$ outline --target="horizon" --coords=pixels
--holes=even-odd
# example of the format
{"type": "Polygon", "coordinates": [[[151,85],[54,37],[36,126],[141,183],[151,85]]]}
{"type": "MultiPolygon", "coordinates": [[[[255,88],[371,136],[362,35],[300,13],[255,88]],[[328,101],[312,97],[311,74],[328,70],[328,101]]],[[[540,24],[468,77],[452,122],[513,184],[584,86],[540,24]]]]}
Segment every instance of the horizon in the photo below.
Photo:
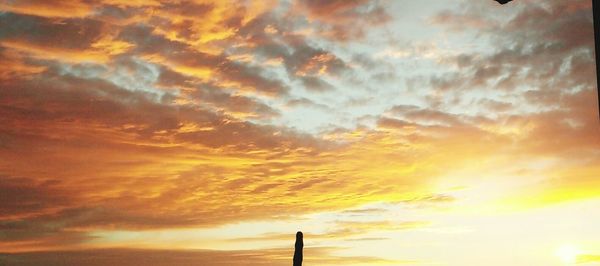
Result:
{"type": "Polygon", "coordinates": [[[51,1],[0,1],[0,240],[0,264],[15,265],[192,265],[291,265],[296,231],[304,233],[304,265],[452,265],[527,266],[600,265],[600,126],[594,54],[592,0],[515,0],[502,5],[493,0],[457,1],[332,0],[196,1],[129,0],[51,1]]]}

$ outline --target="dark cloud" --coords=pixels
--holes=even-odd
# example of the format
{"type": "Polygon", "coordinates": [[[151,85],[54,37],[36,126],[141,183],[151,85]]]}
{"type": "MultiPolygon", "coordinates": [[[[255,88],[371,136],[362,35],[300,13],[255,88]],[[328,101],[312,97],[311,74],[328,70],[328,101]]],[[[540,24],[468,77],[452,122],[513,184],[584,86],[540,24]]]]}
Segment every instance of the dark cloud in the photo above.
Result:
{"type": "Polygon", "coordinates": [[[460,125],[463,123],[460,116],[437,110],[417,107],[412,105],[399,105],[393,107],[389,110],[392,114],[405,120],[420,124],[435,123],[448,126],[453,125],[455,126],[460,125]]]}
{"type": "Polygon", "coordinates": [[[467,29],[484,29],[495,26],[495,22],[490,20],[479,13],[473,12],[472,13],[473,9],[468,9],[469,13],[457,13],[452,11],[446,10],[441,12],[430,18],[430,22],[437,24],[446,26],[455,31],[461,31],[467,29]]]}
{"type": "Polygon", "coordinates": [[[60,188],[60,182],[57,180],[49,180],[43,181],[27,178],[19,178],[7,176],[0,177],[0,201],[3,202],[0,206],[0,219],[4,218],[17,217],[21,215],[33,214],[50,209],[57,209],[68,204],[73,199],[69,193],[60,188]]]}
{"type": "Polygon", "coordinates": [[[298,9],[304,12],[309,20],[313,20],[319,22],[319,33],[326,38],[342,41],[346,41],[365,37],[370,27],[382,24],[391,20],[391,17],[379,1],[359,0],[346,1],[342,0],[328,1],[302,0],[297,2],[298,9]]]}
{"type": "Polygon", "coordinates": [[[474,54],[462,54],[455,57],[451,60],[461,67],[461,75],[456,74],[444,80],[431,80],[434,86],[462,88],[469,88],[488,85],[490,80],[504,76],[518,81],[510,84],[524,84],[533,79],[537,80],[546,79],[550,81],[561,75],[559,69],[565,59],[568,60],[570,56],[583,50],[589,50],[593,48],[593,40],[591,6],[588,1],[571,1],[567,2],[553,2],[543,7],[536,3],[513,7],[518,13],[502,23],[491,18],[481,18],[481,3],[474,3],[470,5],[461,12],[445,11],[438,15],[434,20],[444,17],[453,17],[443,26],[452,25],[459,25],[463,29],[476,29],[483,35],[490,36],[494,40],[493,53],[485,56],[474,54]],[[479,21],[476,26],[461,21],[479,21]],[[523,75],[524,79],[520,79],[518,75],[523,75]],[[462,17],[462,20],[455,17],[462,17]]]}
{"type": "Polygon", "coordinates": [[[351,70],[347,63],[330,51],[309,44],[303,36],[288,33],[294,30],[294,26],[287,22],[286,18],[282,18],[271,15],[267,15],[257,18],[240,29],[240,34],[244,39],[254,45],[249,49],[252,53],[269,59],[281,59],[288,75],[292,79],[299,79],[306,89],[312,91],[323,91],[332,90],[334,87],[323,79],[324,76],[339,76],[351,70]],[[278,28],[275,33],[266,33],[265,28],[274,26],[278,28]]]}
{"type": "Polygon", "coordinates": [[[241,116],[244,118],[267,120],[279,116],[281,112],[255,98],[239,95],[233,95],[222,88],[217,84],[203,81],[192,76],[184,75],[167,68],[162,68],[158,78],[157,85],[168,90],[173,89],[179,90],[181,94],[180,97],[186,100],[190,100],[209,109],[214,109],[235,116],[241,116]]]}
{"type": "Polygon", "coordinates": [[[406,112],[413,111],[421,109],[421,107],[414,105],[396,105],[391,108],[390,109],[389,111],[395,114],[402,114],[406,112]]]}
{"type": "MultiPolygon", "coordinates": [[[[480,39],[485,37],[491,39],[490,52],[464,53],[441,59],[442,63],[450,63],[458,68],[453,71],[449,71],[429,77],[426,85],[435,90],[425,99],[432,109],[445,110],[476,103],[490,111],[483,115],[499,117],[496,123],[518,123],[513,125],[534,127],[532,121],[536,121],[536,127],[547,128],[546,134],[536,129],[530,132],[537,140],[546,139],[551,135],[556,139],[564,137],[568,134],[577,135],[582,134],[582,138],[589,140],[587,129],[590,120],[581,121],[580,111],[574,111],[573,106],[567,99],[572,99],[577,95],[588,95],[593,99],[594,81],[592,15],[590,1],[575,1],[563,2],[559,1],[545,4],[530,2],[504,6],[500,13],[510,9],[513,14],[503,19],[495,15],[483,16],[488,12],[490,3],[467,3],[458,11],[447,10],[434,17],[431,21],[455,30],[473,30],[480,39]],[[483,94],[503,92],[493,99],[486,98],[464,101],[461,96],[467,91],[478,91],[483,94]],[[528,116],[510,117],[505,115],[524,107],[535,108],[539,113],[528,116]],[[579,121],[581,127],[574,127],[559,121],[575,121],[579,121]],[[555,116],[554,122],[545,118],[555,116]]],[[[594,109],[588,102],[579,107],[594,109]]],[[[384,120],[384,125],[400,124],[384,120]]],[[[413,121],[404,115],[403,120],[413,121]]],[[[532,138],[530,143],[539,143],[532,138]]],[[[463,116],[465,122],[471,120],[463,116]]],[[[565,141],[574,145],[579,145],[572,142],[565,141]]],[[[588,111],[585,116],[592,115],[588,111]]],[[[559,145],[553,147],[566,147],[559,145]]]]}
{"type": "MultiPolygon", "coordinates": [[[[271,134],[279,130],[273,127],[261,127],[248,122],[235,121],[206,110],[183,105],[164,104],[156,100],[156,95],[142,92],[134,92],[123,89],[111,83],[97,79],[83,79],[68,75],[60,76],[48,72],[45,78],[41,77],[36,81],[2,82],[4,89],[0,92],[1,104],[0,112],[3,113],[5,130],[21,132],[25,130],[47,127],[54,123],[64,123],[63,130],[68,130],[70,124],[73,129],[85,124],[101,125],[124,133],[134,133],[141,139],[151,139],[167,132],[181,142],[198,143],[212,147],[232,145],[242,145],[248,147],[262,147],[266,145],[271,148],[278,146],[283,135],[278,137],[271,134]],[[187,123],[211,129],[205,131],[181,132],[182,127],[187,123]],[[85,86],[85,90],[78,89],[85,86]],[[14,127],[9,130],[9,125],[14,127]]],[[[239,104],[238,110],[252,110],[253,106],[255,111],[261,113],[275,113],[272,109],[253,102],[247,98],[231,96],[226,99],[233,105],[239,104]]]]}
{"type": "Polygon", "coordinates": [[[81,220],[91,216],[78,210],[60,211],[55,214],[49,214],[39,215],[31,218],[23,219],[10,219],[0,221],[0,239],[9,242],[16,242],[30,240],[41,240],[45,243],[34,243],[38,245],[43,244],[57,246],[63,244],[76,244],[86,241],[90,239],[85,232],[77,232],[65,230],[66,229],[78,225],[81,220]]]}
{"type": "Polygon", "coordinates": [[[281,81],[263,76],[261,68],[234,62],[226,61],[217,67],[224,77],[230,78],[239,83],[242,88],[249,86],[260,92],[263,92],[272,96],[279,96],[287,94],[289,88],[281,81]]]}
{"type": "Polygon", "coordinates": [[[407,127],[411,127],[415,125],[416,124],[405,121],[397,119],[392,118],[382,117],[377,122],[378,127],[387,128],[392,128],[401,129],[407,127]]]}
{"type": "Polygon", "coordinates": [[[39,47],[44,47],[51,46],[52,49],[62,49],[79,50],[88,48],[104,33],[104,24],[100,21],[89,19],[56,19],[34,16],[10,13],[0,14],[0,42],[11,41],[16,41],[39,47]],[[73,42],[72,39],[77,39],[77,42],[73,42]]]}
{"type": "Polygon", "coordinates": [[[294,52],[284,59],[285,64],[288,72],[298,75],[303,76],[307,75],[312,76],[320,74],[330,74],[337,75],[347,68],[345,63],[334,55],[322,49],[312,47],[302,42],[295,46],[294,52]]]}
{"type": "Polygon", "coordinates": [[[233,86],[241,90],[251,90],[273,96],[278,95],[278,96],[285,95],[289,88],[279,80],[265,76],[261,68],[229,60],[225,54],[215,55],[201,52],[196,50],[184,43],[167,39],[164,36],[153,34],[151,28],[142,26],[131,26],[122,30],[120,34],[120,38],[128,42],[135,44],[135,49],[130,53],[139,53],[145,55],[151,56],[155,55],[160,57],[157,63],[162,64],[171,65],[171,68],[186,68],[193,73],[193,71],[211,73],[207,75],[216,75],[216,81],[234,82],[233,86]]]}
{"type": "MultiPolygon", "coordinates": [[[[6,125],[14,125],[18,123],[32,129],[42,127],[51,123],[56,123],[60,122],[77,126],[77,123],[99,123],[108,127],[117,127],[127,124],[138,125],[139,127],[131,128],[124,131],[135,131],[141,136],[149,136],[160,130],[173,131],[180,127],[175,114],[177,110],[159,104],[153,101],[153,95],[128,91],[120,88],[108,82],[97,79],[83,79],[72,76],[53,76],[48,72],[46,77],[33,81],[16,82],[12,81],[2,83],[5,88],[2,92],[2,111],[6,125]],[[141,116],[138,112],[153,112],[156,116],[141,116]],[[87,88],[84,90],[78,89],[81,87],[87,88]],[[29,124],[24,123],[27,120],[29,124]]],[[[11,131],[25,130],[26,128],[15,126],[11,131]]],[[[206,113],[208,121],[211,115],[206,113]]]]}
{"type": "Polygon", "coordinates": [[[315,91],[320,92],[332,90],[335,88],[332,85],[321,79],[314,77],[310,76],[308,77],[300,77],[300,79],[305,88],[310,91],[315,91]]]}
{"type": "Polygon", "coordinates": [[[530,133],[524,143],[532,151],[536,151],[545,154],[563,154],[578,150],[585,154],[599,148],[597,129],[597,99],[596,92],[592,90],[584,90],[574,93],[562,93],[558,101],[561,109],[543,112],[528,116],[517,116],[512,119],[535,124],[535,126],[530,133]],[[549,139],[553,139],[552,145],[546,145],[543,143],[549,139]]]}
{"type": "MultiPolygon", "coordinates": [[[[216,205],[191,212],[181,210],[176,203],[191,194],[206,190],[207,172],[217,174],[214,185],[219,185],[224,175],[231,174],[231,169],[221,174],[215,169],[198,169],[190,183],[180,179],[169,179],[180,173],[178,160],[188,160],[210,155],[205,150],[220,149],[220,156],[261,150],[276,159],[300,148],[308,152],[319,152],[320,142],[311,136],[272,126],[262,126],[190,105],[182,105],[166,102],[156,94],[139,91],[130,91],[105,80],[93,78],[88,79],[60,73],[51,68],[32,79],[13,79],[0,81],[3,88],[0,92],[0,155],[3,159],[0,168],[0,172],[29,175],[33,178],[2,177],[0,184],[0,190],[4,203],[0,205],[1,236],[13,245],[36,239],[28,248],[82,243],[90,239],[86,232],[76,233],[72,229],[113,228],[157,228],[214,224],[216,215],[220,222],[237,219],[240,214],[266,218],[272,212],[268,209],[247,213],[237,204],[224,209],[216,205]],[[148,193],[154,189],[161,189],[160,194],[148,198],[148,193]],[[136,177],[133,173],[144,168],[149,172],[136,177]]],[[[257,175],[262,172],[263,177],[275,174],[271,169],[276,167],[285,169],[285,165],[266,165],[255,169],[257,175]]],[[[263,193],[278,186],[261,184],[250,180],[254,193],[263,193]]],[[[212,196],[198,197],[197,202],[209,203],[212,196]]],[[[242,97],[232,104],[249,105],[242,97]]],[[[222,193],[222,186],[209,194],[222,193]]],[[[237,184],[234,189],[239,189],[244,184],[237,184]]],[[[245,193],[254,194],[249,188],[245,193]]]]}

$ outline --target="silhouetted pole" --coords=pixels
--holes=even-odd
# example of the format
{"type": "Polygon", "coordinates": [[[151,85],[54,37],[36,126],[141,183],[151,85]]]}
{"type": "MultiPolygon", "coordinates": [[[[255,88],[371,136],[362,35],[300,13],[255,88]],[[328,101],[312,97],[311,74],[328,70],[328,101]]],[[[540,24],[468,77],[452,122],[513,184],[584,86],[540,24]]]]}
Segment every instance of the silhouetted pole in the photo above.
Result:
{"type": "Polygon", "coordinates": [[[296,234],[295,249],[293,259],[293,266],[300,266],[302,265],[303,257],[303,235],[301,231],[298,231],[296,234]]]}
{"type": "Polygon", "coordinates": [[[600,12],[598,9],[600,8],[600,4],[599,0],[592,0],[593,18],[594,31],[595,45],[595,54],[597,87],[598,94],[599,116],[600,120],[600,79],[599,81],[600,75],[600,68],[599,64],[600,58],[600,25],[598,25],[600,22],[600,12]]]}

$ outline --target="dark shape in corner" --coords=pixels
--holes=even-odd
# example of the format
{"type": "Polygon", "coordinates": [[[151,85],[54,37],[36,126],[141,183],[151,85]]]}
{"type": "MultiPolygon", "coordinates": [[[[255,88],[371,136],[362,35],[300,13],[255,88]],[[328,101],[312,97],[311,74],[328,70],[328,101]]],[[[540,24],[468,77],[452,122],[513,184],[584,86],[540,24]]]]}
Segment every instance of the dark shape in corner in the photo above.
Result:
{"type": "Polygon", "coordinates": [[[303,233],[299,230],[296,234],[295,249],[293,259],[293,266],[300,266],[302,265],[303,257],[303,233]]]}
{"type": "Polygon", "coordinates": [[[501,4],[505,4],[513,0],[494,0],[497,2],[501,4]]]}
{"type": "Polygon", "coordinates": [[[598,103],[599,119],[600,117],[600,64],[599,66],[600,58],[600,0],[592,0],[593,20],[595,47],[596,74],[597,83],[598,103]]]}

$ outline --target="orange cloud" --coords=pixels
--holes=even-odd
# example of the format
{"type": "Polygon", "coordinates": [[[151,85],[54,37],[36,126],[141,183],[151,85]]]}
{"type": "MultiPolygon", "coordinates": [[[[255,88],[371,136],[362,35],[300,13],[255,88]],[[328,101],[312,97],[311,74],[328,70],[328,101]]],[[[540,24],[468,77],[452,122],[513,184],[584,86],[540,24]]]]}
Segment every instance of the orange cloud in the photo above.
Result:
{"type": "Polygon", "coordinates": [[[93,9],[93,5],[80,0],[64,2],[66,1],[54,1],[32,0],[28,0],[24,1],[6,1],[0,4],[0,9],[12,12],[47,17],[62,17],[66,18],[79,17],[84,17],[90,14],[93,9]]]}
{"type": "MultiPolygon", "coordinates": [[[[389,14],[377,3],[366,1],[298,1],[285,14],[263,1],[247,4],[216,1],[181,3],[107,1],[98,4],[27,2],[1,5],[0,48],[0,85],[0,219],[1,251],[47,250],[85,247],[97,230],[140,230],[174,228],[203,228],[242,221],[287,218],[318,212],[341,210],[376,202],[414,204],[416,208],[437,203],[462,204],[461,194],[447,194],[443,182],[457,183],[469,190],[479,180],[511,174],[510,181],[539,177],[520,190],[481,201],[528,208],[598,196],[598,151],[600,147],[593,76],[592,43],[588,5],[555,3],[550,14],[528,6],[503,26],[445,12],[436,19],[469,24],[497,37],[498,27],[517,28],[514,34],[503,35],[506,42],[519,42],[528,34],[537,34],[530,50],[524,43],[516,48],[500,48],[487,54],[463,54],[443,59],[458,71],[422,77],[423,93],[416,98],[421,105],[395,105],[373,108],[355,128],[342,128],[333,120],[331,127],[312,134],[276,118],[287,117],[295,107],[309,107],[327,115],[359,106],[336,103],[346,90],[327,81],[332,77],[352,84],[358,75],[337,49],[318,47],[311,38],[327,37],[330,42],[347,42],[364,36],[366,29],[351,23],[357,16],[371,26],[387,22],[389,14]],[[499,98],[468,101],[458,96],[491,92],[499,98]],[[321,36],[298,34],[296,24],[307,25],[321,36]],[[581,34],[570,33],[571,28],[581,29],[581,34]],[[539,31],[541,24],[555,26],[539,31]],[[530,84],[525,89],[513,84],[530,84]]],[[[373,231],[395,231],[427,226],[429,222],[338,222],[341,229],[313,236],[318,239],[358,237],[373,231]]],[[[238,255],[252,257],[258,263],[289,262],[286,250],[211,252],[187,254],[200,261],[219,255],[223,263],[237,262],[238,255]]],[[[312,249],[312,263],[368,263],[389,262],[370,258],[335,258],[312,249]]],[[[59,253],[29,253],[21,256],[35,263],[59,253]]],[[[148,251],[131,251],[130,261],[147,256],[148,251]]],[[[76,262],[93,252],[67,253],[76,262]]]]}

